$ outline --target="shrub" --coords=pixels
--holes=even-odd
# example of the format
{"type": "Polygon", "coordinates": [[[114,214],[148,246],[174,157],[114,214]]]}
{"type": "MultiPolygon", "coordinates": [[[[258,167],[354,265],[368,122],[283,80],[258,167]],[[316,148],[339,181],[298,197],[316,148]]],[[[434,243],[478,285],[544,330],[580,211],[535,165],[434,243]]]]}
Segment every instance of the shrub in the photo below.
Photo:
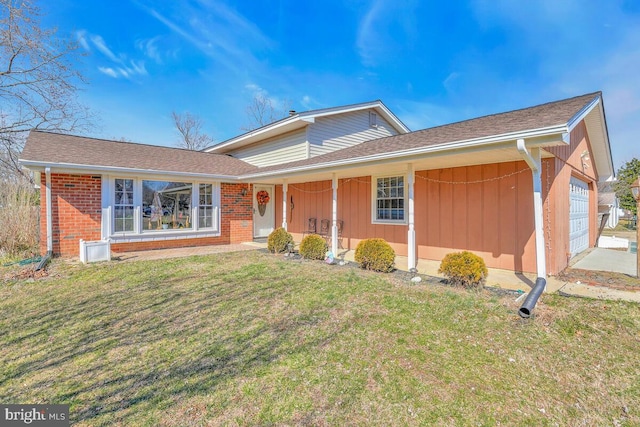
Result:
{"type": "Polygon", "coordinates": [[[469,288],[477,287],[482,288],[488,275],[488,270],[482,258],[468,251],[447,254],[442,261],[438,272],[444,274],[450,283],[457,286],[461,286],[469,288]]]}
{"type": "Polygon", "coordinates": [[[267,247],[270,252],[274,253],[278,253],[285,252],[289,243],[293,244],[294,242],[292,235],[283,228],[279,227],[269,234],[267,242],[267,247]]]}
{"type": "Polygon", "coordinates": [[[390,272],[394,270],[395,253],[392,247],[383,239],[377,238],[363,240],[357,245],[355,253],[355,261],[359,264],[361,268],[380,272],[390,272]]]}
{"type": "Polygon", "coordinates": [[[14,257],[28,256],[38,252],[39,224],[39,204],[38,193],[33,189],[33,185],[26,180],[9,180],[3,180],[0,186],[0,258],[5,256],[14,257]]]}
{"type": "Polygon", "coordinates": [[[327,249],[327,245],[325,240],[320,236],[316,234],[310,234],[303,238],[302,242],[300,243],[299,250],[300,254],[305,258],[310,259],[324,260],[327,249]]]}

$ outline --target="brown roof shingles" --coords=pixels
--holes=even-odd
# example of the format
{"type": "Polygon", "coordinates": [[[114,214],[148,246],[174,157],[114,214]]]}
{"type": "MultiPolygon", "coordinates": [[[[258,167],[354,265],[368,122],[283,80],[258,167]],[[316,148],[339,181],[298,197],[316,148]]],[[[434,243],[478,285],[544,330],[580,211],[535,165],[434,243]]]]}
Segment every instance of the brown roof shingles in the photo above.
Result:
{"type": "Polygon", "coordinates": [[[229,156],[182,149],[90,138],[39,131],[32,131],[27,139],[20,159],[29,162],[121,168],[150,171],[206,174],[228,176],[234,177],[251,172],[255,172],[257,168],[247,163],[229,156]]]}
{"type": "Polygon", "coordinates": [[[266,172],[286,172],[288,168],[309,166],[396,152],[418,148],[556,126],[566,125],[574,116],[601,94],[597,92],[564,100],[552,102],[532,107],[468,120],[394,136],[369,141],[347,148],[304,160],[259,168],[229,156],[157,146],[102,140],[37,131],[31,131],[20,160],[48,163],[59,163],[135,169],[163,172],[187,172],[237,177],[243,175],[266,172]]]}
{"type": "Polygon", "coordinates": [[[294,167],[300,167],[359,158],[380,154],[397,152],[421,147],[434,146],[449,143],[506,134],[567,124],[573,117],[592,101],[602,93],[597,92],[564,100],[552,102],[536,106],[504,113],[496,114],[398,135],[369,141],[347,148],[329,153],[309,159],[261,168],[258,172],[267,172],[283,170],[294,167]]]}

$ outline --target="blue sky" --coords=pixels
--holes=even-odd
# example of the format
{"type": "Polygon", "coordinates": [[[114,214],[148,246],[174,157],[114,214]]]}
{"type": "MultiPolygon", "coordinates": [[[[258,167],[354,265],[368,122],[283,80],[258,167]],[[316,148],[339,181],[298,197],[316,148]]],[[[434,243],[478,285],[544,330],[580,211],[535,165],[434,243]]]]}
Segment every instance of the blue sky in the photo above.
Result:
{"type": "Polygon", "coordinates": [[[171,146],[179,140],[171,119],[171,112],[190,112],[203,118],[205,131],[219,142],[240,134],[247,122],[246,107],[257,93],[271,98],[276,106],[290,99],[295,110],[301,111],[381,99],[406,125],[415,130],[602,90],[616,168],[640,154],[640,0],[560,0],[524,1],[500,0],[442,1],[355,0],[337,1],[241,1],[193,0],[153,1],[145,0],[93,1],[60,0],[42,3],[45,25],[58,27],[60,34],[76,38],[85,55],[77,66],[89,80],[79,96],[100,119],[92,136],[171,146]]]}

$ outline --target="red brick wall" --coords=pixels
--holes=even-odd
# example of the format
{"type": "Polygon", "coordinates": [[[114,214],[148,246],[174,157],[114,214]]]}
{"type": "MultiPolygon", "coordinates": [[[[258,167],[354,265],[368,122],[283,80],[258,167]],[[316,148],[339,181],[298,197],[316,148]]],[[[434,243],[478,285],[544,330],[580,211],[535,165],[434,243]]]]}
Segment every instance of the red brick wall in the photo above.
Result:
{"type": "Polygon", "coordinates": [[[221,183],[221,205],[222,235],[229,236],[229,243],[239,243],[253,240],[253,210],[252,189],[251,185],[245,184],[241,184],[221,183]],[[247,195],[243,196],[241,194],[244,189],[247,195]]]}
{"type": "MultiPolygon", "coordinates": [[[[53,230],[53,251],[55,255],[74,256],[79,256],[79,240],[99,240],[101,236],[101,176],[60,174],[52,173],[51,178],[53,230]]],[[[46,187],[42,184],[41,191],[40,251],[44,254],[47,250],[46,187]]],[[[45,174],[41,173],[41,183],[46,183],[45,174]]]]}
{"type": "MultiPolygon", "coordinates": [[[[53,232],[53,250],[55,255],[79,256],[79,240],[101,240],[101,176],[60,174],[51,173],[53,232]]],[[[115,252],[223,244],[236,243],[253,240],[252,187],[247,184],[221,183],[221,235],[217,237],[201,237],[170,240],[124,243],[112,243],[111,248],[115,252]],[[242,196],[242,189],[246,189],[246,194],[242,196]]],[[[46,188],[42,184],[41,195],[40,250],[43,255],[47,251],[46,188]]],[[[46,182],[46,175],[42,172],[42,183],[46,182]]]]}

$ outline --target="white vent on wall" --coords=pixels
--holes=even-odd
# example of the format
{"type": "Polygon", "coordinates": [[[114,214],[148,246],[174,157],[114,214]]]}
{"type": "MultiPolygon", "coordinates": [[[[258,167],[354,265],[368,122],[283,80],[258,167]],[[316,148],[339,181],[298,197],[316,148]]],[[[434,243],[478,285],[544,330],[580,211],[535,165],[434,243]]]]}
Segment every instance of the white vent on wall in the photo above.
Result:
{"type": "Polygon", "coordinates": [[[378,126],[377,121],[377,113],[371,111],[370,113],[369,111],[369,121],[370,127],[376,127],[378,126]]]}

